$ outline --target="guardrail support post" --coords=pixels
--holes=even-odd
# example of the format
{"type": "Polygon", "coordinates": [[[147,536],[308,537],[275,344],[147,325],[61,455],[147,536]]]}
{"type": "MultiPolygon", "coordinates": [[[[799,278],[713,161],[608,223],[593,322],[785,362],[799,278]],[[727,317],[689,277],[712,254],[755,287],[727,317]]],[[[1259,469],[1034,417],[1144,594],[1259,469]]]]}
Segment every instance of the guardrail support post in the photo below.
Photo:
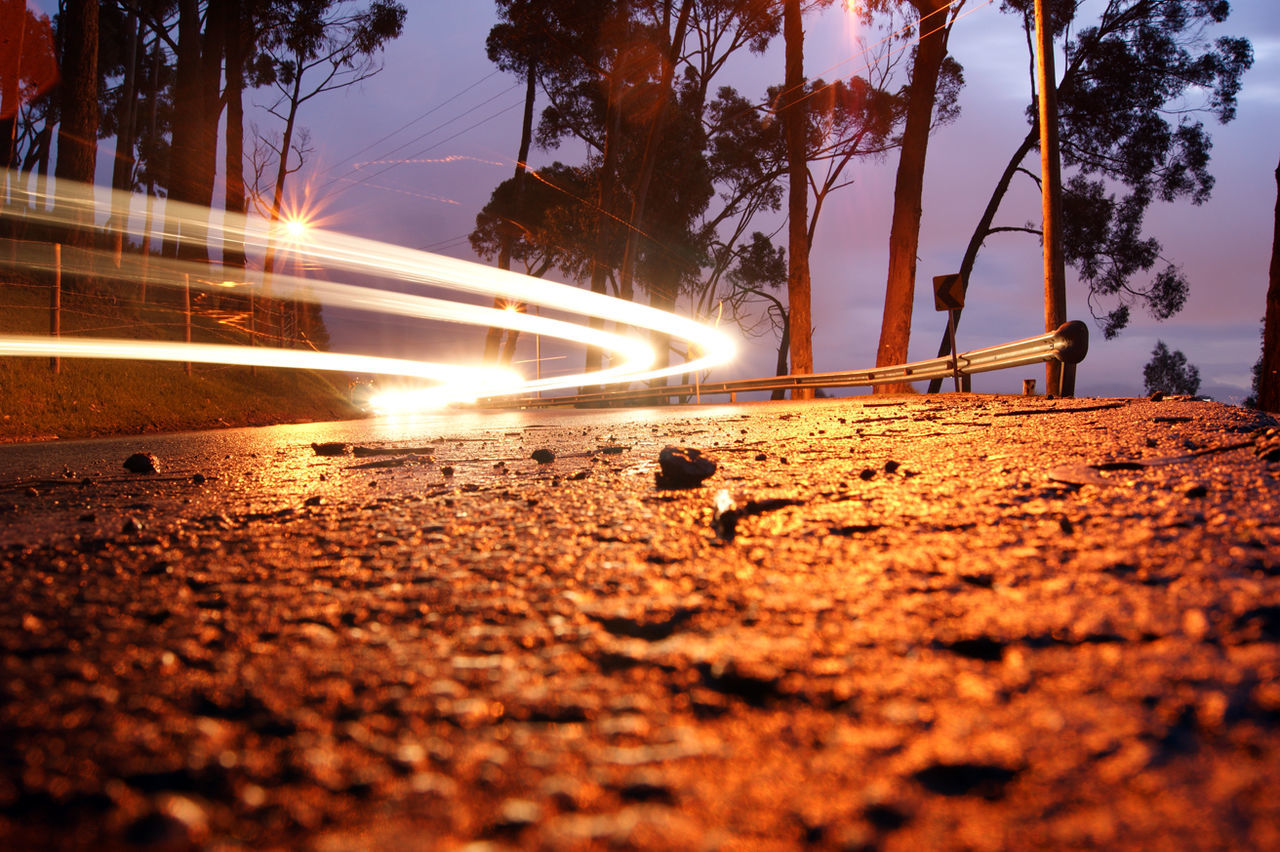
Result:
{"type": "MultiPolygon", "coordinates": [[[[191,317],[190,284],[190,274],[184,274],[184,304],[185,326],[185,343],[191,344],[191,317]]],[[[192,362],[186,362],[185,371],[187,376],[192,376],[192,362]]]]}
{"type": "Polygon", "coordinates": [[[1066,398],[1073,398],[1075,394],[1076,363],[1063,363],[1061,369],[1061,373],[1060,396],[1066,398]]]}
{"type": "MultiPolygon", "coordinates": [[[[50,310],[50,335],[56,339],[60,337],[60,322],[62,267],[62,247],[61,243],[54,243],[54,250],[55,274],[51,293],[50,310]]],[[[50,368],[56,374],[60,374],[60,358],[56,355],[50,358],[50,368]]]]}

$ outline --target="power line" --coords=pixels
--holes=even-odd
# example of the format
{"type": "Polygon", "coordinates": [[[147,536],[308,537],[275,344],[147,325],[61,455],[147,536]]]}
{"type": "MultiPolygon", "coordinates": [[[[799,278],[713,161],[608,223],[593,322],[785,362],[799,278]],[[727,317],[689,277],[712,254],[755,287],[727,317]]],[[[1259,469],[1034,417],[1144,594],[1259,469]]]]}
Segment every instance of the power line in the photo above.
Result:
{"type": "MultiPolygon", "coordinates": [[[[523,96],[520,100],[505,107],[437,142],[412,154],[408,159],[414,159],[420,157],[424,154],[509,112],[523,104],[523,96]]],[[[382,168],[356,179],[347,179],[347,184],[333,192],[328,198],[332,199],[343,193],[380,175],[399,165],[401,161],[394,161],[382,168]]],[[[453,119],[449,123],[466,116],[485,104],[481,104],[453,119]]],[[[342,178],[335,178],[326,183],[322,189],[329,187],[342,178]]],[[[405,143],[392,151],[405,147],[409,143],[405,143]]],[[[493,98],[483,103],[489,103],[493,98]]]]}
{"type": "MultiPolygon", "coordinates": [[[[378,160],[386,160],[393,154],[435,133],[464,118],[521,86],[513,85],[420,134],[412,139],[408,140],[385,152],[378,160]]],[[[417,157],[434,148],[509,111],[523,102],[523,96],[519,101],[445,139],[409,156],[417,157]]],[[[399,163],[394,162],[384,168],[356,179],[349,179],[350,183],[333,194],[337,195],[355,185],[382,174],[399,163]]],[[[342,175],[331,178],[322,185],[318,191],[323,192],[346,176],[342,175]]],[[[348,171],[359,171],[356,167],[348,171]]],[[[459,96],[455,96],[449,100],[454,100],[459,96]]],[[[363,149],[368,150],[372,145],[363,149]]]]}
{"type": "Polygon", "coordinates": [[[346,156],[341,158],[332,166],[321,171],[319,175],[324,175],[338,168],[339,164],[346,162],[384,142],[438,111],[500,73],[500,69],[496,69],[445,100],[434,106],[381,137],[346,156]]]}

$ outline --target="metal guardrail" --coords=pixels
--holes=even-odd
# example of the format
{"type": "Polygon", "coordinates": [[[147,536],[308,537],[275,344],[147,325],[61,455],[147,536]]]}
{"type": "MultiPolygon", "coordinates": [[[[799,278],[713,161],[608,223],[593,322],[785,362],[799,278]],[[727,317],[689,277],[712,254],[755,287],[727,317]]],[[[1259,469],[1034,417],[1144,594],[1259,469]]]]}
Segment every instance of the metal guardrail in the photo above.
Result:
{"type": "Polygon", "coordinates": [[[652,387],[600,389],[568,396],[550,397],[492,398],[481,403],[505,407],[546,407],[603,404],[628,401],[655,402],[663,400],[729,394],[732,401],[739,392],[771,391],[781,389],[871,386],[976,374],[1057,360],[1063,364],[1060,396],[1074,396],[1075,367],[1088,352],[1088,327],[1081,321],[1070,321],[1050,333],[948,356],[906,364],[858,370],[652,387]]]}

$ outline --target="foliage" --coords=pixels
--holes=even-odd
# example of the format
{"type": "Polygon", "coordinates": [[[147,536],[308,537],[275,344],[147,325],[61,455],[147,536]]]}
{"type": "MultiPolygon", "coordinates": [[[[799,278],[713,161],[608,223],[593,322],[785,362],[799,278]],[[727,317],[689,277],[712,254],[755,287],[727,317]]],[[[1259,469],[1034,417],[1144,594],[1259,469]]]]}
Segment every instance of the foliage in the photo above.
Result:
{"type": "Polygon", "coordinates": [[[302,74],[320,67],[321,83],[313,87],[312,95],[359,82],[377,71],[376,54],[401,33],[406,12],[405,7],[394,0],[373,0],[364,8],[345,0],[277,0],[272,4],[261,44],[269,60],[271,69],[264,82],[273,83],[286,95],[302,74]]]}
{"type": "Polygon", "coordinates": [[[1152,316],[1159,320],[1168,319],[1183,308],[1190,287],[1180,269],[1168,262],[1143,289],[1133,281],[1140,273],[1150,270],[1160,258],[1161,245],[1157,239],[1143,236],[1142,227],[1146,207],[1134,193],[1121,198],[1106,193],[1103,182],[1075,175],[1063,186],[1063,243],[1064,257],[1090,285],[1090,305],[1106,297],[1121,296],[1120,303],[1103,318],[1105,336],[1111,340],[1127,325],[1130,315],[1130,300],[1144,300],[1152,316]]]}
{"type": "MultiPolygon", "coordinates": [[[[1133,305],[1142,305],[1154,318],[1165,319],[1183,309],[1189,285],[1179,268],[1167,261],[1152,274],[1163,255],[1158,240],[1142,237],[1143,217],[1153,202],[1186,200],[1199,205],[1209,198],[1214,180],[1208,169],[1212,144],[1200,114],[1226,124],[1234,118],[1243,75],[1253,63],[1252,49],[1247,39],[1225,36],[1209,40],[1206,27],[1226,21],[1230,10],[1226,0],[1108,0],[1097,21],[1074,33],[1081,4],[1069,2],[1050,3],[1055,28],[1064,39],[1067,62],[1058,87],[1062,164],[1077,171],[1064,187],[1064,254],[1089,289],[1089,302],[1109,339],[1126,327],[1133,305]],[[1107,191],[1112,185],[1125,188],[1120,198],[1107,191]]],[[[1033,0],[1004,0],[1005,8],[1021,13],[1030,29],[1033,0]]],[[[1027,112],[1034,126],[1033,106],[1027,112]]]]}
{"type": "Polygon", "coordinates": [[[730,296],[727,300],[732,314],[747,335],[756,336],[763,333],[766,320],[769,328],[780,334],[786,329],[788,315],[784,302],[776,295],[787,281],[787,265],[785,248],[774,246],[768,235],[758,231],[752,233],[751,238],[737,254],[735,264],[726,277],[731,285],[730,296]],[[764,316],[757,318],[753,305],[764,304],[764,316]]]}
{"type": "Polygon", "coordinates": [[[1199,391],[1200,381],[1198,368],[1188,363],[1184,354],[1178,350],[1170,351],[1163,341],[1157,341],[1150,361],[1145,365],[1143,373],[1145,393],[1150,394],[1161,392],[1168,394],[1182,394],[1194,396],[1199,391]]]}
{"type": "Polygon", "coordinates": [[[18,103],[28,103],[55,83],[58,76],[52,25],[48,15],[38,14],[23,0],[0,0],[0,23],[12,33],[18,26],[22,28],[22,40],[14,39],[9,33],[0,42],[0,96],[5,100],[0,105],[0,119],[11,119],[16,112],[18,103]],[[16,96],[17,103],[7,101],[10,96],[16,96]],[[21,46],[20,54],[16,48],[20,40],[21,46]],[[16,71],[16,80],[9,75],[16,71]]]}
{"type": "MultiPolygon", "coordinates": [[[[619,288],[627,233],[635,235],[635,281],[657,303],[687,295],[695,315],[712,315],[722,300],[747,328],[764,328],[782,306],[752,294],[740,271],[767,251],[786,257],[752,221],[780,210],[786,164],[785,147],[777,111],[782,87],[774,85],[755,100],[712,82],[736,51],[762,52],[780,29],[779,5],[771,0],[691,0],[687,34],[677,53],[679,63],[652,151],[662,189],[643,196],[647,141],[663,95],[660,72],[671,37],[668,25],[683,3],[646,0],[627,2],[498,0],[499,21],[486,42],[490,59],[503,70],[523,75],[532,62],[544,103],[535,138],[540,148],[553,150],[570,140],[585,145],[588,154],[579,166],[560,164],[538,170],[526,186],[528,209],[518,209],[513,181],[503,181],[479,216],[471,240],[476,251],[489,260],[500,257],[504,220],[518,226],[511,259],[538,275],[554,269],[578,282],[603,268],[619,288]]],[[[859,156],[879,156],[895,145],[904,94],[887,89],[888,65],[868,77],[805,81],[801,96],[808,107],[809,181],[817,201],[807,226],[811,234],[826,194],[850,184],[851,164],[859,156]]]]}
{"type": "Polygon", "coordinates": [[[590,176],[584,169],[555,162],[549,166],[530,172],[522,193],[522,203],[516,204],[516,178],[509,178],[495,188],[489,201],[476,217],[476,226],[469,238],[473,249],[480,257],[491,260],[501,251],[505,222],[514,226],[517,237],[511,244],[511,259],[528,274],[541,277],[554,267],[573,280],[581,280],[587,275],[593,248],[587,237],[591,232],[587,205],[582,201],[590,196],[590,176]]]}
{"type": "Polygon", "coordinates": [[[1242,406],[1246,408],[1256,409],[1260,408],[1259,402],[1264,359],[1264,354],[1260,353],[1251,370],[1251,392],[1242,402],[1242,406]]]}

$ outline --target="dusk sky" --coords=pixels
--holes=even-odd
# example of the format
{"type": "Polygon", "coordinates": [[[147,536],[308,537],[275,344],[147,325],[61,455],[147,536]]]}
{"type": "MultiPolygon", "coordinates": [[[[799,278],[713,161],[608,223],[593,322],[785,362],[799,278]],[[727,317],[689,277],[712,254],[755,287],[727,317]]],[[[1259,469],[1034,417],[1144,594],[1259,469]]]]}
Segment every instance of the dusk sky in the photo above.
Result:
{"type": "MultiPolygon", "coordinates": [[[[510,176],[518,143],[523,85],[487,62],[483,42],[495,20],[493,3],[471,0],[465,3],[409,2],[405,33],[386,51],[384,71],[358,88],[307,103],[299,119],[310,131],[314,153],[298,181],[309,177],[318,188],[330,228],[470,259],[466,236],[495,185],[510,176]]],[[[1280,7],[1270,0],[1235,0],[1231,18],[1218,34],[1246,36],[1254,43],[1255,63],[1245,80],[1237,118],[1230,126],[1211,125],[1215,187],[1211,201],[1197,208],[1185,202],[1153,206],[1146,231],[1164,244],[1164,257],[1184,268],[1193,289],[1182,313],[1160,324],[1136,308],[1131,325],[1115,341],[1106,341],[1090,317],[1083,290],[1068,268],[1069,317],[1091,322],[1091,352],[1080,368],[1077,391],[1082,395],[1141,395],[1142,368],[1159,338],[1201,370],[1201,393],[1232,403],[1247,395],[1259,344],[1274,221],[1280,92],[1280,7]]],[[[949,43],[966,74],[959,121],[936,132],[929,145],[911,360],[933,357],[946,317],[933,310],[930,278],[957,270],[965,245],[1003,165],[1026,131],[1024,111],[1029,95],[1026,43],[1017,18],[999,12],[999,1],[971,0],[949,43]]],[[[815,370],[820,372],[873,366],[882,308],[896,154],[859,164],[856,184],[833,195],[821,217],[812,253],[815,370]]],[[[975,269],[959,337],[960,351],[1040,333],[1043,326],[1040,246],[1032,236],[1007,234],[989,238],[975,269]]],[[[831,79],[859,72],[853,17],[837,8],[806,20],[806,74],[831,79]]],[[[754,98],[782,76],[781,38],[767,55],[744,57],[719,80],[754,98]]],[[[713,374],[715,380],[771,374],[775,343],[763,338],[745,341],[741,359],[713,374]]],[[[1034,183],[1019,181],[995,224],[1016,226],[1040,221],[1039,196],[1034,183]]],[[[1043,371],[1030,368],[976,377],[975,391],[1018,392],[1022,378],[1043,378],[1043,371]]],[[[333,318],[330,324],[336,346],[351,349],[369,343],[369,326],[333,318]]],[[[583,161],[581,151],[533,151],[530,165],[583,161]]],[[[478,351],[481,332],[468,329],[452,345],[478,351]]],[[[274,120],[262,110],[251,110],[247,119],[270,131],[274,120]]],[[[412,352],[422,341],[402,342],[390,348],[412,352]]]]}

